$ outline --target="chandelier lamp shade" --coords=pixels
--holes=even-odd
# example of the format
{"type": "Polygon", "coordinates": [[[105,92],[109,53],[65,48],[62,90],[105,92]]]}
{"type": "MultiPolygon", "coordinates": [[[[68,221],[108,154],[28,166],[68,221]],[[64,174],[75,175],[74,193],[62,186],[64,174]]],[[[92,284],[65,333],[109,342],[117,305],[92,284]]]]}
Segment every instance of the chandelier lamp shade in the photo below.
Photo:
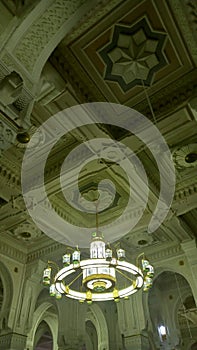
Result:
{"type": "Polygon", "coordinates": [[[62,258],[63,267],[60,270],[55,262],[48,261],[48,265],[44,271],[43,276],[43,284],[49,287],[49,294],[59,299],[64,295],[69,298],[75,299],[82,303],[86,301],[90,305],[92,302],[113,300],[117,303],[121,298],[127,299],[131,295],[142,289],[147,292],[151,286],[154,273],[154,268],[145,257],[144,254],[138,256],[136,265],[127,262],[125,256],[125,250],[120,248],[116,250],[116,254],[113,254],[111,248],[106,246],[102,236],[97,232],[92,235],[92,240],[90,244],[90,259],[81,260],[81,254],[78,248],[71,253],[67,252],[62,258]]]}

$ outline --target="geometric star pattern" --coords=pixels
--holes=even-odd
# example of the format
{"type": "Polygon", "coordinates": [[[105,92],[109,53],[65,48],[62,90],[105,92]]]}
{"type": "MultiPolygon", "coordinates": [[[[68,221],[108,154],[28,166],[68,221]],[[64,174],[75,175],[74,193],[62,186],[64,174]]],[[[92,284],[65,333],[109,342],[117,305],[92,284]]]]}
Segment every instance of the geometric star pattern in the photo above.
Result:
{"type": "Polygon", "coordinates": [[[152,31],[145,18],[138,22],[138,23],[131,27],[116,25],[113,34],[112,41],[99,52],[106,66],[104,79],[118,82],[121,87],[125,92],[136,85],[150,85],[153,80],[154,74],[167,64],[167,61],[163,53],[164,44],[166,35],[160,32],[152,31]]]}

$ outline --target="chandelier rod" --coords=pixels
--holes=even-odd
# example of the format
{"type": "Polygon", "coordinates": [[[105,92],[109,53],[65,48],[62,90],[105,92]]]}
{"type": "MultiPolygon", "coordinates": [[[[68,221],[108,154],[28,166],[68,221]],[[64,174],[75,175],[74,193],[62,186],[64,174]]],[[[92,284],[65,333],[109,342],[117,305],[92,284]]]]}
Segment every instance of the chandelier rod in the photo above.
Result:
{"type": "Polygon", "coordinates": [[[55,267],[57,271],[59,271],[59,267],[57,263],[51,260],[48,260],[48,265],[50,266],[51,265],[55,267]]]}
{"type": "Polygon", "coordinates": [[[133,283],[133,280],[130,278],[125,274],[117,269],[116,271],[127,279],[133,283]]]}
{"type": "Polygon", "coordinates": [[[75,277],[68,285],[69,288],[83,273],[83,271],[75,277]]]}
{"type": "Polygon", "coordinates": [[[144,252],[143,252],[139,254],[136,259],[136,264],[138,268],[139,266],[139,258],[141,257],[145,258],[145,256],[144,252]]]}

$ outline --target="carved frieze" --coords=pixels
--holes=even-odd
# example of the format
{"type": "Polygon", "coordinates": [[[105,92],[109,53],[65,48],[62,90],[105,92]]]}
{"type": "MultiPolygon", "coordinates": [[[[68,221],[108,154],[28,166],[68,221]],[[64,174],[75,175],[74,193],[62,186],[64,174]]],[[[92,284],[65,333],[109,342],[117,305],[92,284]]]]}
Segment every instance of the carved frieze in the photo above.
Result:
{"type": "Polygon", "coordinates": [[[33,71],[35,64],[42,51],[56,34],[73,13],[86,1],[84,0],[55,0],[48,8],[32,25],[25,34],[23,38],[20,43],[16,47],[14,52],[17,58],[21,63],[29,72],[33,71]]]}
{"type": "Polygon", "coordinates": [[[23,263],[24,264],[26,263],[27,257],[26,253],[24,252],[23,252],[15,247],[14,247],[10,244],[3,241],[3,239],[1,239],[0,252],[0,253],[2,256],[4,255],[9,257],[15,260],[23,263]]]}

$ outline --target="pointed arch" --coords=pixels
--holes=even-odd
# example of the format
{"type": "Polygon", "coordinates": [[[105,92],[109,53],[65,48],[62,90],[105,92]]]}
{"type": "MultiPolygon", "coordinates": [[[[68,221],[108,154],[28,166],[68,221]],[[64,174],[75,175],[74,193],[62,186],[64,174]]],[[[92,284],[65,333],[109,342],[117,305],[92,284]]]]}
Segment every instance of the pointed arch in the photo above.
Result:
{"type": "Polygon", "coordinates": [[[33,315],[32,327],[27,337],[27,347],[28,347],[33,350],[35,335],[40,323],[44,320],[48,326],[49,327],[52,334],[53,340],[53,350],[57,350],[58,348],[57,344],[58,324],[58,315],[53,312],[50,312],[50,309],[55,306],[49,302],[44,302],[38,306],[33,315]]]}
{"type": "Polygon", "coordinates": [[[98,350],[108,350],[109,348],[109,339],[108,328],[106,320],[104,315],[101,309],[98,304],[94,304],[89,307],[86,317],[86,322],[89,321],[91,321],[96,329],[97,333],[98,341],[98,350]]]}

